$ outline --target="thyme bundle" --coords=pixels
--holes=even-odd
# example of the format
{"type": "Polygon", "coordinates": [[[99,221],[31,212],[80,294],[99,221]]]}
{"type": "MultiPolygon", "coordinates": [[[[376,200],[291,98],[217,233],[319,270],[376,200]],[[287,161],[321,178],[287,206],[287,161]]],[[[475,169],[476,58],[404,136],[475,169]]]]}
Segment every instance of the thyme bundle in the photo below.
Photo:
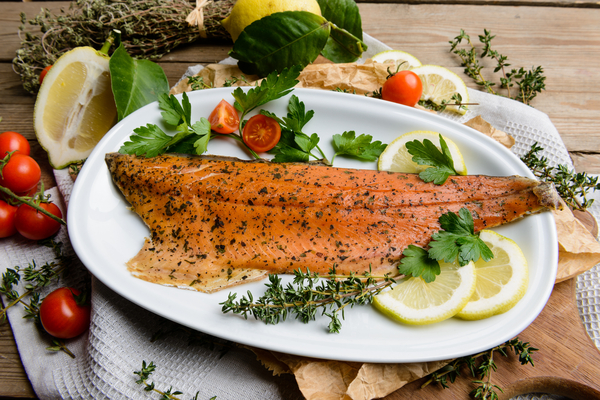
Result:
{"type": "Polygon", "coordinates": [[[123,46],[131,56],[138,58],[158,59],[180,45],[193,42],[205,36],[214,39],[231,40],[229,35],[220,23],[230,12],[236,0],[213,0],[204,7],[204,33],[196,26],[189,25],[186,18],[195,7],[187,0],[77,0],[72,2],[68,10],[61,9],[57,15],[44,8],[34,19],[27,19],[25,14],[21,13],[20,35],[22,42],[13,61],[13,68],[21,77],[24,89],[33,94],[39,89],[39,75],[43,68],[54,63],[64,53],[76,47],[87,46],[99,49],[113,30],[120,30],[123,46]],[[32,31],[27,25],[39,27],[39,33],[32,31]]]}

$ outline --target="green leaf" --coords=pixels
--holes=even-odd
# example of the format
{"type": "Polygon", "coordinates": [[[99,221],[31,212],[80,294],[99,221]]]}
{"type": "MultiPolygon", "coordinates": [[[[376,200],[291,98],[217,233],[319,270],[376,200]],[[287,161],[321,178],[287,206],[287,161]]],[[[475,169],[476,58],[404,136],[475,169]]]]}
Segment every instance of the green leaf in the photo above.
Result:
{"type": "Polygon", "coordinates": [[[174,95],[163,94],[158,97],[159,106],[163,111],[161,115],[167,124],[178,127],[183,124],[189,125],[191,118],[191,106],[186,93],[184,91],[182,99],[184,105],[182,105],[174,95]]]}
{"type": "Polygon", "coordinates": [[[414,277],[418,277],[420,276],[428,283],[434,281],[436,276],[441,273],[439,262],[431,258],[426,250],[420,247],[413,245],[409,245],[403,252],[404,257],[401,259],[401,263],[398,265],[398,269],[401,274],[410,275],[414,277]]]}
{"type": "Polygon", "coordinates": [[[286,11],[272,14],[254,22],[245,28],[234,44],[233,49],[229,52],[230,56],[238,60],[238,67],[246,74],[253,74],[262,77],[266,76],[272,72],[280,72],[295,65],[304,67],[315,60],[325,45],[330,34],[331,24],[321,16],[305,11],[286,11]]]}
{"type": "Polygon", "coordinates": [[[454,163],[451,154],[443,137],[439,135],[441,151],[428,139],[424,139],[423,142],[416,140],[406,143],[406,147],[409,153],[413,156],[412,160],[420,165],[432,166],[426,169],[419,174],[420,178],[427,182],[434,182],[434,184],[440,185],[444,183],[450,175],[456,175],[457,173],[454,168],[454,163]]]}
{"type": "Polygon", "coordinates": [[[357,60],[367,48],[366,44],[362,40],[363,36],[362,29],[362,23],[359,10],[354,0],[318,0],[323,17],[334,24],[326,44],[321,53],[325,57],[335,63],[342,63],[353,62],[357,60]]]}
{"type": "Polygon", "coordinates": [[[120,153],[125,154],[134,154],[140,156],[153,157],[163,153],[165,148],[172,139],[172,137],[163,132],[157,125],[151,124],[134,129],[134,134],[130,136],[130,141],[124,143],[119,150],[120,153]]]}
{"type": "Polygon", "coordinates": [[[167,94],[169,91],[169,83],[163,70],[159,65],[147,60],[142,59],[138,60],[132,58],[121,44],[115,51],[111,57],[109,62],[109,66],[111,77],[111,84],[117,110],[119,120],[145,105],[157,100],[161,94],[167,94]]]}
{"type": "Polygon", "coordinates": [[[270,73],[266,78],[262,80],[260,86],[254,87],[246,92],[240,87],[236,88],[232,94],[235,100],[234,107],[243,114],[240,119],[246,114],[255,108],[265,104],[270,101],[280,98],[290,93],[295,85],[299,82],[297,79],[302,69],[302,67],[296,65],[285,69],[279,74],[275,72],[270,73]]]}
{"type": "Polygon", "coordinates": [[[337,134],[333,135],[333,146],[335,153],[334,158],[338,155],[345,155],[365,161],[375,161],[387,146],[379,141],[372,142],[372,135],[361,134],[357,138],[354,131],[347,131],[341,135],[337,134]]]}
{"type": "Polygon", "coordinates": [[[463,266],[467,264],[471,261],[476,261],[481,258],[487,261],[493,259],[493,254],[489,248],[479,237],[474,231],[474,224],[472,216],[470,212],[467,208],[461,208],[458,214],[450,212],[444,214],[438,219],[443,230],[432,235],[429,252],[430,257],[439,260],[443,260],[447,262],[453,262],[458,258],[459,265],[463,266]]]}

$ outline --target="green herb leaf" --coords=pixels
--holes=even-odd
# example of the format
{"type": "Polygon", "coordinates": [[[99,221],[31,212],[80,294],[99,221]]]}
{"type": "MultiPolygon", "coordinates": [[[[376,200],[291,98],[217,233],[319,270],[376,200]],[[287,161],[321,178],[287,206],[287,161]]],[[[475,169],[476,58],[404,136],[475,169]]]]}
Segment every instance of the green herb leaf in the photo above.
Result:
{"type": "Polygon", "coordinates": [[[182,98],[182,103],[173,95],[163,94],[158,97],[159,106],[163,111],[161,115],[166,123],[170,125],[179,127],[182,123],[187,125],[191,123],[191,105],[187,95],[184,91],[182,98]]]}
{"type": "Polygon", "coordinates": [[[260,85],[252,88],[246,92],[240,87],[236,88],[232,94],[235,100],[234,106],[241,114],[240,121],[249,112],[258,107],[265,104],[270,101],[278,99],[290,93],[295,85],[299,82],[297,79],[302,69],[302,67],[296,65],[284,70],[279,74],[275,72],[270,73],[266,78],[262,80],[260,85]]]}
{"type": "Polygon", "coordinates": [[[333,24],[330,35],[325,46],[321,52],[323,56],[335,63],[344,63],[353,62],[357,60],[367,48],[363,41],[361,16],[357,5],[354,0],[318,0],[322,16],[333,24]]]}
{"type": "Polygon", "coordinates": [[[436,276],[440,274],[441,270],[438,261],[429,257],[428,252],[423,248],[413,245],[409,245],[403,252],[404,257],[401,259],[401,263],[399,264],[398,269],[401,274],[408,275],[415,277],[421,276],[427,283],[434,281],[436,276]]]}
{"type": "Polygon", "coordinates": [[[238,60],[238,66],[244,73],[257,75],[263,77],[274,71],[278,72],[295,65],[300,65],[302,68],[315,60],[325,45],[329,36],[331,26],[323,17],[306,11],[288,11],[271,14],[247,26],[235,42],[233,48],[228,55],[238,60]]]}
{"type": "Polygon", "coordinates": [[[406,147],[409,153],[413,156],[412,160],[420,165],[432,166],[426,169],[419,174],[420,178],[427,182],[432,182],[435,184],[440,185],[444,183],[450,175],[457,175],[452,157],[446,143],[441,135],[439,135],[441,151],[428,139],[424,139],[422,143],[416,140],[406,143],[406,147]]]}
{"type": "Polygon", "coordinates": [[[121,44],[115,51],[111,57],[109,62],[109,66],[111,77],[111,83],[119,120],[145,105],[157,100],[160,95],[169,93],[169,84],[163,69],[158,65],[149,60],[141,59],[137,60],[132,58],[121,44]]]}
{"type": "Polygon", "coordinates": [[[357,137],[354,131],[347,131],[341,135],[337,134],[333,135],[333,145],[335,153],[331,161],[338,155],[343,155],[359,159],[365,161],[375,161],[385,149],[387,145],[383,144],[379,141],[372,142],[372,136],[370,135],[362,134],[357,137]]]}
{"type": "Polygon", "coordinates": [[[130,140],[124,143],[119,150],[120,153],[125,154],[134,154],[139,156],[154,157],[160,154],[162,154],[172,139],[172,137],[163,132],[161,128],[153,124],[147,124],[147,125],[134,129],[134,134],[130,136],[130,140]]]}
{"type": "Polygon", "coordinates": [[[448,262],[452,262],[458,257],[459,265],[463,266],[467,264],[471,261],[476,261],[480,258],[486,261],[493,259],[493,254],[487,245],[474,232],[474,225],[472,216],[469,210],[465,208],[460,208],[458,215],[451,212],[442,215],[439,219],[440,224],[443,230],[432,235],[432,240],[429,245],[429,254],[431,258],[448,262]]]}

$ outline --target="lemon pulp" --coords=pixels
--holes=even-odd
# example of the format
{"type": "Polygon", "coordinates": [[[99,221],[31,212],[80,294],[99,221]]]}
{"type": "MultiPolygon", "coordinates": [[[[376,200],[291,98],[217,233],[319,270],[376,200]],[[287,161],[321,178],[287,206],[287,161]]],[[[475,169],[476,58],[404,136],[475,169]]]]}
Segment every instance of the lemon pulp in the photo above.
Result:
{"type": "Polygon", "coordinates": [[[117,121],[117,112],[111,87],[108,57],[88,47],[81,47],[70,51],[60,57],[46,76],[37,97],[34,112],[34,126],[38,140],[43,148],[48,152],[50,164],[57,169],[63,168],[71,163],[84,160],[99,141],[117,121]]]}
{"type": "MultiPolygon", "coordinates": [[[[461,103],[468,103],[469,99],[468,91],[466,85],[462,79],[453,72],[443,67],[435,65],[422,65],[411,70],[418,75],[422,82],[423,92],[420,100],[429,100],[438,105],[442,105],[443,102],[452,103],[456,102],[451,98],[456,94],[461,95],[461,103]]],[[[457,106],[448,105],[446,109],[452,111],[462,114],[466,114],[466,110],[457,106]]]]}

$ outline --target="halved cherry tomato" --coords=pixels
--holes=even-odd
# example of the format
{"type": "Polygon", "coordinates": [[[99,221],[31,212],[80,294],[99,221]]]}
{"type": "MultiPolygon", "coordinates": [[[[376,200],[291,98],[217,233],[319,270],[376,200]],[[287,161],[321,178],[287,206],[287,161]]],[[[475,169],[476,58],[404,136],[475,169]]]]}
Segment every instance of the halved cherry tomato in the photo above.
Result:
{"type": "Polygon", "coordinates": [[[8,237],[14,235],[17,231],[15,225],[15,218],[17,207],[13,206],[9,204],[4,201],[0,200],[0,238],[8,237]]]}
{"type": "Polygon", "coordinates": [[[90,324],[91,305],[87,303],[79,304],[76,296],[80,296],[80,292],[73,288],[63,287],[53,291],[47,296],[43,300],[40,306],[39,313],[41,322],[45,330],[51,335],[57,338],[68,339],[78,336],[87,330],[90,324]]]}
{"type": "Polygon", "coordinates": [[[16,132],[11,131],[7,131],[0,134],[0,159],[4,158],[7,153],[14,151],[26,155],[30,155],[30,145],[26,138],[20,134],[16,132]]]}
{"type": "Polygon", "coordinates": [[[239,118],[237,110],[229,103],[222,99],[220,102],[211,113],[208,119],[211,125],[211,129],[216,132],[223,134],[229,134],[238,129],[239,123],[239,118]]]}
{"type": "Polygon", "coordinates": [[[422,83],[418,75],[411,71],[407,70],[403,70],[395,74],[387,79],[382,88],[382,99],[413,107],[417,104],[422,94],[422,83]]]}
{"type": "Polygon", "coordinates": [[[50,70],[52,66],[50,65],[45,67],[40,74],[39,78],[39,82],[41,85],[48,71],[50,70]]]}
{"type": "Polygon", "coordinates": [[[256,152],[265,152],[270,150],[276,146],[281,137],[281,128],[278,122],[274,119],[261,114],[257,114],[249,119],[244,126],[242,136],[244,143],[251,149],[256,152]]]}
{"type": "Polygon", "coordinates": [[[39,183],[41,176],[41,170],[39,165],[34,159],[27,155],[16,153],[14,153],[2,169],[2,177],[0,177],[0,185],[9,189],[15,193],[27,192],[37,185],[39,183]]]}
{"type": "MultiPolygon", "coordinates": [[[[55,234],[60,228],[61,224],[41,212],[26,204],[22,204],[17,208],[15,223],[16,228],[19,233],[26,238],[33,240],[39,240],[47,238],[55,234]]],[[[58,207],[53,203],[40,203],[40,207],[60,218],[62,218],[62,213],[58,207]]]]}

